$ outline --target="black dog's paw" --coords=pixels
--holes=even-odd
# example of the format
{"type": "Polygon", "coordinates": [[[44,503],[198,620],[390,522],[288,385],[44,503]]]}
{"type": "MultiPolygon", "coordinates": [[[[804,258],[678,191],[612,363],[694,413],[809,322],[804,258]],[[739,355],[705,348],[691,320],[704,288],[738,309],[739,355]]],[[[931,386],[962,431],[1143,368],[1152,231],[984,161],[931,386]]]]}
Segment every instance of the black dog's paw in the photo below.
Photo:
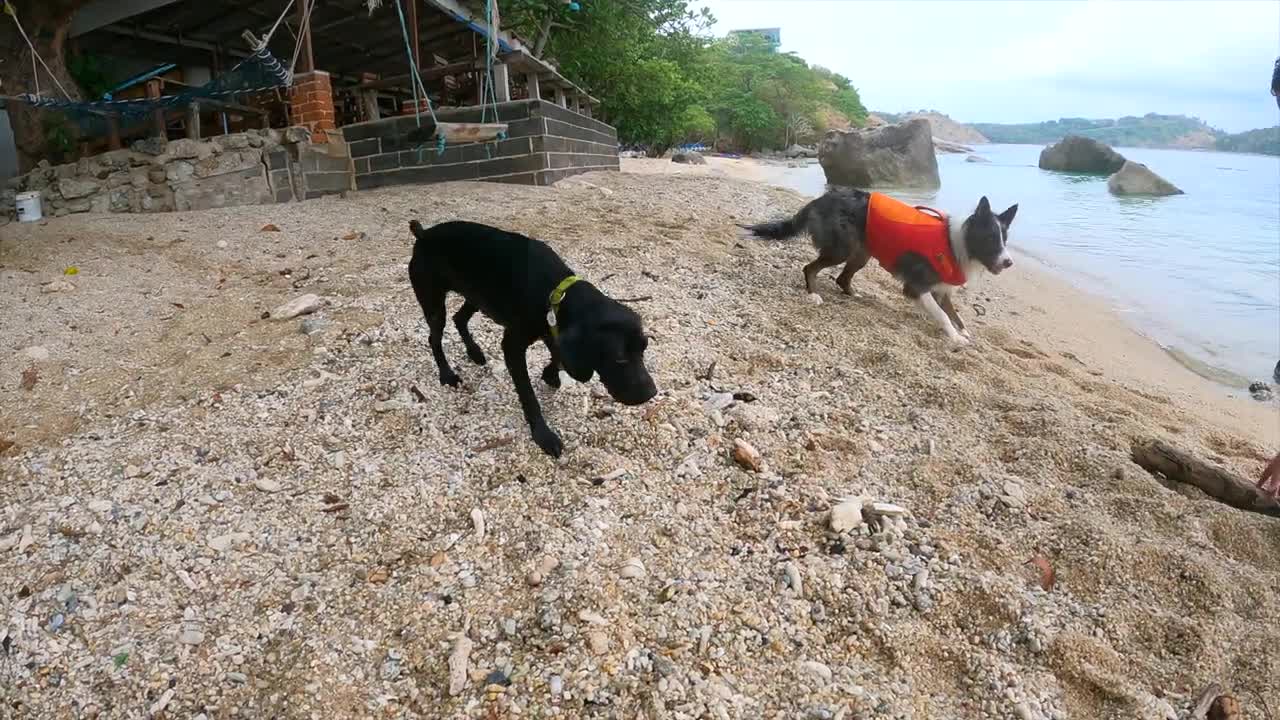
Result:
{"type": "Polygon", "coordinates": [[[487,359],[482,350],[478,347],[468,348],[467,353],[468,357],[474,364],[482,366],[487,363],[487,359]]]}
{"type": "Polygon", "coordinates": [[[554,458],[558,458],[562,455],[563,449],[563,443],[556,433],[547,426],[543,425],[533,429],[532,434],[535,443],[547,454],[554,458]]]}
{"type": "Polygon", "coordinates": [[[561,386],[561,381],[559,373],[559,366],[552,362],[545,367],[541,374],[542,380],[549,386],[554,389],[559,389],[561,386]]]}
{"type": "Polygon", "coordinates": [[[441,385],[457,388],[461,384],[461,379],[456,372],[450,371],[441,371],[439,378],[441,385]]]}

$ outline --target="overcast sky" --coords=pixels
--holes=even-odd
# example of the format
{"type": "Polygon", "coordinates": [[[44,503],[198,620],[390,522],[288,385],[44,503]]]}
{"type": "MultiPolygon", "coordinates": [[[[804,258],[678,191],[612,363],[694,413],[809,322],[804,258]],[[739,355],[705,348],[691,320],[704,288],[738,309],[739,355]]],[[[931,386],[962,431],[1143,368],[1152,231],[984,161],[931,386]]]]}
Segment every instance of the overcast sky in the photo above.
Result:
{"type": "Polygon", "coordinates": [[[1278,124],[1280,112],[1269,92],[1271,70],[1280,50],[1280,0],[1096,0],[1016,2],[825,0],[691,0],[691,5],[708,7],[717,18],[716,35],[743,28],[780,27],[783,51],[793,51],[812,64],[824,65],[851,78],[869,109],[895,112],[925,108],[939,110],[963,122],[1031,122],[1070,116],[1103,118],[1152,113],[1196,115],[1214,126],[1233,132],[1278,124]]]}

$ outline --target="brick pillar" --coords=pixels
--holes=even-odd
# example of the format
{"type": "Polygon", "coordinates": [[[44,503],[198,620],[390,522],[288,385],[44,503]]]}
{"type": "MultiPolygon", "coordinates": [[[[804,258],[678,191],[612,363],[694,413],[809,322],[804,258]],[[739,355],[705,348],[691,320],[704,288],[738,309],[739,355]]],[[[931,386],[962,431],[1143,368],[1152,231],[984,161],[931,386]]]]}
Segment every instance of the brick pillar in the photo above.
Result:
{"type": "Polygon", "coordinates": [[[317,70],[312,72],[295,75],[290,97],[290,105],[292,120],[291,125],[307,127],[312,132],[312,141],[316,143],[327,142],[326,130],[336,130],[334,106],[330,76],[327,72],[317,70]]]}

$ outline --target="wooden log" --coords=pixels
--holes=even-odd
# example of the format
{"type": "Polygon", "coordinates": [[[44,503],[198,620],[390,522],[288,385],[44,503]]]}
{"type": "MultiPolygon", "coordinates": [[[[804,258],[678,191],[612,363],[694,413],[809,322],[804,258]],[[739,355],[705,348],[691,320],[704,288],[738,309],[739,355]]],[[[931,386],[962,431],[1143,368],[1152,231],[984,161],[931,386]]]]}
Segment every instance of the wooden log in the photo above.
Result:
{"type": "Polygon", "coordinates": [[[488,141],[497,138],[499,134],[507,131],[508,125],[504,123],[455,123],[441,122],[436,124],[436,136],[443,136],[448,143],[463,143],[488,141]]]}
{"type": "Polygon", "coordinates": [[[1225,504],[1244,510],[1280,517],[1280,501],[1262,492],[1251,482],[1240,476],[1206,462],[1161,440],[1152,439],[1134,443],[1131,449],[1131,456],[1134,462],[1151,472],[1159,472],[1169,479],[1192,485],[1225,504]]]}

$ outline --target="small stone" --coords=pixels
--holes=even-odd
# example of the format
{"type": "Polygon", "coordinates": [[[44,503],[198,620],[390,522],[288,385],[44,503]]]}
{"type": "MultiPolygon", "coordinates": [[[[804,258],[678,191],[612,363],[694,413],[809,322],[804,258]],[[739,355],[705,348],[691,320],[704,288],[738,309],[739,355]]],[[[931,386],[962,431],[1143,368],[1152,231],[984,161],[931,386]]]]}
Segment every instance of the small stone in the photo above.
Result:
{"type": "Polygon", "coordinates": [[[824,301],[822,297],[817,293],[810,293],[806,296],[806,300],[813,305],[818,306],[822,305],[824,301]]]}
{"type": "Polygon", "coordinates": [[[561,695],[563,691],[563,678],[559,675],[552,675],[549,680],[549,689],[552,695],[561,695]]]}
{"type": "Polygon", "coordinates": [[[98,499],[89,501],[87,506],[90,511],[101,514],[111,511],[113,505],[110,501],[98,499]]]}
{"type": "Polygon", "coordinates": [[[590,610],[581,610],[578,614],[579,620],[593,625],[602,626],[608,625],[608,620],[600,614],[590,610]]]}
{"type": "MultiPolygon", "coordinates": [[[[322,331],[328,327],[331,323],[328,319],[318,316],[311,316],[303,319],[300,325],[300,332],[305,335],[312,335],[322,331]]],[[[377,411],[377,404],[375,404],[375,411],[377,411]]]]}
{"type": "Polygon", "coordinates": [[[839,533],[847,532],[859,529],[864,525],[863,512],[864,499],[860,497],[851,497],[843,499],[831,509],[829,517],[829,525],[832,530],[839,533]]]}
{"type": "Polygon", "coordinates": [[[228,242],[225,240],[220,240],[216,242],[216,247],[219,249],[226,249],[228,246],[228,242]]]}
{"type": "Polygon", "coordinates": [[[486,532],[485,516],[482,510],[476,508],[471,511],[470,516],[475,532],[476,542],[483,542],[486,532]]]}
{"type": "Polygon", "coordinates": [[[269,478],[261,478],[261,477],[254,480],[253,484],[258,490],[269,493],[273,493],[278,492],[283,489],[283,485],[277,481],[269,478]]]}
{"type": "Polygon", "coordinates": [[[801,661],[800,666],[802,670],[811,676],[825,684],[830,683],[833,677],[833,672],[826,664],[816,661],[801,661]]]}
{"type": "Polygon", "coordinates": [[[708,413],[724,410],[734,404],[735,400],[732,393],[713,393],[704,403],[704,411],[708,413]]]}
{"type": "Polygon", "coordinates": [[[625,562],[619,571],[619,575],[624,578],[633,579],[644,577],[646,570],[642,562],[639,558],[631,558],[625,562]]]}
{"type": "Polygon", "coordinates": [[[270,317],[276,320],[286,320],[312,313],[323,307],[324,301],[318,296],[314,294],[304,294],[278,307],[271,311],[270,317]]]}
{"type": "Polygon", "coordinates": [[[220,536],[216,536],[208,540],[208,545],[213,549],[219,551],[226,551],[235,545],[250,539],[250,535],[246,533],[229,533],[220,536]]]}
{"type": "Polygon", "coordinates": [[[885,450],[884,446],[879,442],[872,438],[868,438],[868,449],[875,454],[882,454],[885,450]]]}
{"type": "Polygon", "coordinates": [[[591,631],[586,634],[586,640],[588,647],[594,655],[603,655],[608,651],[609,641],[607,634],[601,631],[591,631]]]}
{"type": "Polygon", "coordinates": [[[21,353],[27,358],[35,362],[43,362],[50,359],[50,354],[48,350],[41,346],[32,346],[24,349],[21,353]]]}
{"type": "Polygon", "coordinates": [[[54,280],[41,285],[41,292],[47,294],[71,291],[76,289],[75,285],[68,281],[62,280],[54,280]]]}
{"type": "Polygon", "coordinates": [[[226,679],[230,682],[237,685],[242,685],[248,682],[248,677],[245,673],[231,671],[226,673],[226,679]]]}
{"type": "Polygon", "coordinates": [[[799,597],[803,597],[803,583],[798,566],[793,562],[787,561],[783,566],[784,577],[789,588],[799,597]]]}
{"type": "Polygon", "coordinates": [[[448,695],[457,696],[465,689],[468,678],[468,672],[469,656],[475,644],[463,633],[459,633],[447,662],[448,668],[448,695]]]}
{"type": "Polygon", "coordinates": [[[141,469],[134,465],[127,465],[123,471],[124,477],[127,479],[137,478],[141,473],[141,469]]]}
{"type": "Polygon", "coordinates": [[[198,629],[188,628],[182,631],[178,637],[178,642],[187,645],[199,645],[204,641],[205,637],[204,633],[198,629]]]}
{"type": "Polygon", "coordinates": [[[744,440],[739,438],[734,440],[732,452],[733,459],[741,466],[746,469],[756,472],[760,472],[763,467],[763,460],[761,454],[751,444],[744,440]]]}

